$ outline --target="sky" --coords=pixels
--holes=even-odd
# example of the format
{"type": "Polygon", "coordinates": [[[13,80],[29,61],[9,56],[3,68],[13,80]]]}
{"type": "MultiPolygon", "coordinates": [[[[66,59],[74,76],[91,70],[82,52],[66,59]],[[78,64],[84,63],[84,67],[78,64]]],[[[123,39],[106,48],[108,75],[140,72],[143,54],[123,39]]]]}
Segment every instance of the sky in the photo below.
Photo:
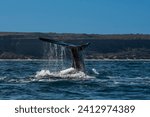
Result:
{"type": "Polygon", "coordinates": [[[11,32],[46,32],[69,33],[84,33],[93,34],[91,33],[98,34],[127,34],[132,33],[136,34],[137,33],[150,34],[150,0],[0,0],[0,31],[11,32]]]}

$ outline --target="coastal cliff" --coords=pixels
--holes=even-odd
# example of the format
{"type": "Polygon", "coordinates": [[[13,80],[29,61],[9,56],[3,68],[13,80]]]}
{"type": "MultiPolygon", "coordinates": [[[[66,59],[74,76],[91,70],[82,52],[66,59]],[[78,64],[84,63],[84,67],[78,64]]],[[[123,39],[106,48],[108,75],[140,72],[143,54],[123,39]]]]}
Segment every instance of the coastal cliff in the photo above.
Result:
{"type": "Polygon", "coordinates": [[[62,33],[31,33],[11,32],[0,32],[0,59],[42,59],[45,47],[45,43],[41,42],[38,38],[40,37],[44,37],[52,39],[62,40],[67,42],[76,43],[76,44],[90,42],[90,46],[86,49],[85,54],[86,58],[91,59],[106,59],[104,58],[111,59],[150,59],[150,35],[140,34],[122,34],[124,35],[118,34],[101,35],[99,34],[82,34],[62,33]]]}

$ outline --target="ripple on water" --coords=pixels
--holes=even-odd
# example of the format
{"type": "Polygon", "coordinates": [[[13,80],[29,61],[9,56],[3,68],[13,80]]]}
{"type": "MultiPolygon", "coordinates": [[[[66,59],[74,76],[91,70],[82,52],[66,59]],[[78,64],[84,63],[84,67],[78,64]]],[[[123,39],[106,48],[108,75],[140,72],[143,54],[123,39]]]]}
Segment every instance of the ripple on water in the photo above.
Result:
{"type": "Polygon", "coordinates": [[[45,68],[43,64],[47,64],[47,62],[45,61],[1,61],[0,76],[0,99],[150,99],[150,89],[149,91],[150,83],[150,61],[104,61],[91,61],[90,62],[86,61],[87,74],[79,73],[75,75],[61,75],[60,73],[52,72],[51,69],[53,69],[53,61],[49,61],[51,66],[45,68]],[[42,77],[38,77],[36,72],[38,71],[43,74],[40,69],[48,70],[42,77]]]}

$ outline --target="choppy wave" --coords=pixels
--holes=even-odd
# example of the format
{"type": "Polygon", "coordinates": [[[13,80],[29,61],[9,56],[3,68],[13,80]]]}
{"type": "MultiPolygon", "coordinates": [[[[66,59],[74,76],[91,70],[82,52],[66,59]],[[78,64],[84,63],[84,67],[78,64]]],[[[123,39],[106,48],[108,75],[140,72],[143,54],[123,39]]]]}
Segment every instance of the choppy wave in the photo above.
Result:
{"type": "MultiPolygon", "coordinates": [[[[50,61],[46,67],[48,61],[27,61],[1,61],[0,74],[0,99],[150,99],[150,89],[149,91],[150,83],[150,61],[85,61],[86,69],[86,73],[80,72],[73,74],[63,74],[62,72],[54,71],[53,72],[54,66],[53,62],[55,61],[50,61]]],[[[58,70],[61,71],[61,69],[58,70]]]]}

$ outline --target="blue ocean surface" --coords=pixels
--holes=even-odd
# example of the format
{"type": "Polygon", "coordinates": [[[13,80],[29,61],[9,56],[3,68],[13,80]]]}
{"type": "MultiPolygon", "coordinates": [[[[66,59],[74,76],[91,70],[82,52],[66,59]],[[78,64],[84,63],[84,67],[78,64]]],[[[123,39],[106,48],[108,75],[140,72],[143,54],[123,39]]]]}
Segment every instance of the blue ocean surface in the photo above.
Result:
{"type": "MultiPolygon", "coordinates": [[[[68,77],[50,76],[40,77],[36,77],[37,73],[42,70],[47,70],[52,73],[56,72],[54,70],[59,66],[55,66],[54,61],[34,60],[16,60],[12,61],[8,60],[0,60],[0,99],[2,100],[6,99],[7,100],[51,100],[55,99],[62,100],[70,99],[73,100],[77,99],[104,100],[144,100],[150,100],[150,60],[87,60],[85,61],[87,77],[81,78],[83,77],[74,77],[72,78],[68,77]]],[[[59,63],[56,65],[60,65],[59,63]]]]}

